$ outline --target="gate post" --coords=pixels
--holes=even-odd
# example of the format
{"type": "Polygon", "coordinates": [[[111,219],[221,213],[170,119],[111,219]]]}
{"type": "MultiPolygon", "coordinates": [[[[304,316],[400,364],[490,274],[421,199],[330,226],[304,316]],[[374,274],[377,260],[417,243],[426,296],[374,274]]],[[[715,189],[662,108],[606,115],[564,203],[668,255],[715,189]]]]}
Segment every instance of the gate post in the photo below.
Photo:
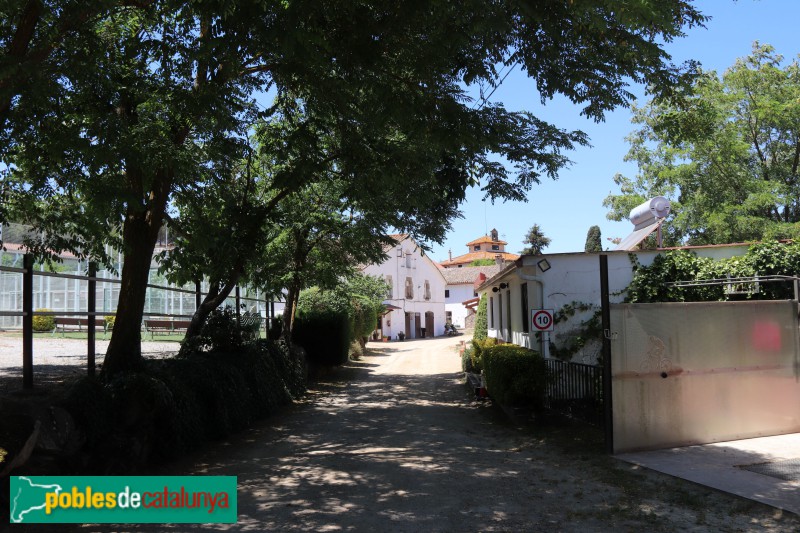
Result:
{"type": "Polygon", "coordinates": [[[614,450],[613,439],[612,381],[611,370],[611,344],[609,287],[608,272],[608,255],[599,255],[600,267],[601,307],[601,318],[603,334],[602,345],[603,369],[603,393],[604,427],[605,441],[607,453],[612,454],[614,450]]]}
{"type": "Polygon", "coordinates": [[[96,276],[97,270],[95,262],[89,262],[88,267],[87,313],[88,318],[87,331],[87,368],[89,376],[95,376],[96,350],[95,344],[96,334],[96,276]]]}
{"type": "Polygon", "coordinates": [[[33,389],[33,276],[33,255],[29,254],[24,254],[23,261],[22,306],[23,316],[22,320],[23,332],[23,389],[33,389]]]}

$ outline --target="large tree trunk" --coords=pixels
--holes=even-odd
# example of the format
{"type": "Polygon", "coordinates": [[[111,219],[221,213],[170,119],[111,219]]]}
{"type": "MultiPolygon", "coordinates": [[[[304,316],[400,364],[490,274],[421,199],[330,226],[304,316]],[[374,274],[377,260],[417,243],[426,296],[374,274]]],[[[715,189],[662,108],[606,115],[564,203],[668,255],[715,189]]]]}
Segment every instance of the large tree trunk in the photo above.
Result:
{"type": "Polygon", "coordinates": [[[111,376],[121,372],[138,370],[142,366],[141,349],[141,328],[151,261],[159,231],[163,223],[172,182],[172,174],[164,168],[158,173],[153,181],[152,191],[146,192],[141,189],[141,175],[133,167],[128,170],[128,180],[132,190],[145,199],[144,206],[134,202],[129,203],[123,227],[123,262],[119,300],[114,326],[102,369],[103,376],[111,376]]]}
{"type": "Polygon", "coordinates": [[[152,211],[133,213],[129,212],[124,224],[123,233],[124,254],[119,299],[113,330],[102,370],[103,374],[109,376],[120,372],[135,370],[141,367],[141,326],[152,257],[164,210],[163,206],[160,213],[155,213],[156,205],[152,211]]]}

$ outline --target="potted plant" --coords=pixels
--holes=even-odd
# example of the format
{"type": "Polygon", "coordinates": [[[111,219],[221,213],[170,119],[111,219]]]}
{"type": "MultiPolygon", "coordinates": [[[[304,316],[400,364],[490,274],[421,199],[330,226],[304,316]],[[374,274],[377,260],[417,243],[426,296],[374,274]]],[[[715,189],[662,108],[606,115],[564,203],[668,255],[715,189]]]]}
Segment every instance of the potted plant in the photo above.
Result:
{"type": "Polygon", "coordinates": [[[405,337],[405,333],[401,331],[397,335],[399,341],[403,341],[405,337]]]}

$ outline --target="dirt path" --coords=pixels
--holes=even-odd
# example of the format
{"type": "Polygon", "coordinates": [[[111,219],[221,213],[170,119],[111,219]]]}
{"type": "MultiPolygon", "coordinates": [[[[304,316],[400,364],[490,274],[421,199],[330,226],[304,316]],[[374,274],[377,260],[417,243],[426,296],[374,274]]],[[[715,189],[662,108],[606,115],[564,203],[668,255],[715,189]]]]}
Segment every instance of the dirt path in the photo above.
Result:
{"type": "Polygon", "coordinates": [[[796,531],[800,526],[795,516],[658,474],[643,472],[601,453],[598,431],[570,426],[519,429],[508,423],[493,407],[473,402],[463,384],[455,347],[460,338],[370,344],[371,355],[332,376],[313,391],[306,402],[285,415],[265,421],[264,425],[161,473],[178,474],[189,473],[239,476],[239,523],[215,526],[219,529],[263,531],[553,531],[796,531]]]}

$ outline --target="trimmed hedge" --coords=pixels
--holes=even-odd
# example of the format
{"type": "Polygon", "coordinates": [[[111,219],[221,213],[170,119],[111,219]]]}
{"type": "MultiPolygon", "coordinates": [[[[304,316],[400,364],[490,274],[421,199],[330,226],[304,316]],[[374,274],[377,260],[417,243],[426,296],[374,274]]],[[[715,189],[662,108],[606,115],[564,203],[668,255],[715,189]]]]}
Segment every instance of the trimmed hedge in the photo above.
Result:
{"type": "MultiPolygon", "coordinates": [[[[55,327],[55,317],[51,315],[38,315],[34,314],[32,318],[32,328],[34,332],[51,332],[55,327]]],[[[43,309],[36,309],[35,312],[52,312],[52,309],[41,308],[43,309]]]]}
{"type": "Polygon", "coordinates": [[[498,340],[495,338],[488,337],[480,340],[474,339],[472,342],[471,361],[471,365],[474,369],[474,371],[479,372],[484,369],[483,362],[483,354],[485,350],[498,344],[498,340]]]}
{"type": "Polygon", "coordinates": [[[304,348],[310,364],[322,366],[332,366],[345,364],[348,360],[351,338],[351,325],[348,315],[342,312],[326,312],[320,311],[311,313],[299,313],[295,319],[294,328],[292,334],[292,341],[304,348]]]}
{"type": "Polygon", "coordinates": [[[131,472],[148,464],[177,458],[196,448],[204,441],[221,438],[246,428],[254,421],[270,414],[304,393],[307,373],[304,352],[296,347],[290,351],[284,342],[261,340],[237,353],[219,351],[192,353],[187,356],[164,360],[147,361],[144,372],[122,374],[107,382],[93,378],[83,378],[71,388],[61,405],[69,412],[84,435],[83,451],[91,458],[91,464],[81,467],[103,472],[131,472]]]}
{"type": "Polygon", "coordinates": [[[548,378],[547,368],[544,359],[538,352],[514,345],[505,344],[489,347],[483,350],[482,358],[484,378],[489,395],[500,404],[512,406],[528,406],[542,410],[544,403],[545,388],[548,378]]]}

